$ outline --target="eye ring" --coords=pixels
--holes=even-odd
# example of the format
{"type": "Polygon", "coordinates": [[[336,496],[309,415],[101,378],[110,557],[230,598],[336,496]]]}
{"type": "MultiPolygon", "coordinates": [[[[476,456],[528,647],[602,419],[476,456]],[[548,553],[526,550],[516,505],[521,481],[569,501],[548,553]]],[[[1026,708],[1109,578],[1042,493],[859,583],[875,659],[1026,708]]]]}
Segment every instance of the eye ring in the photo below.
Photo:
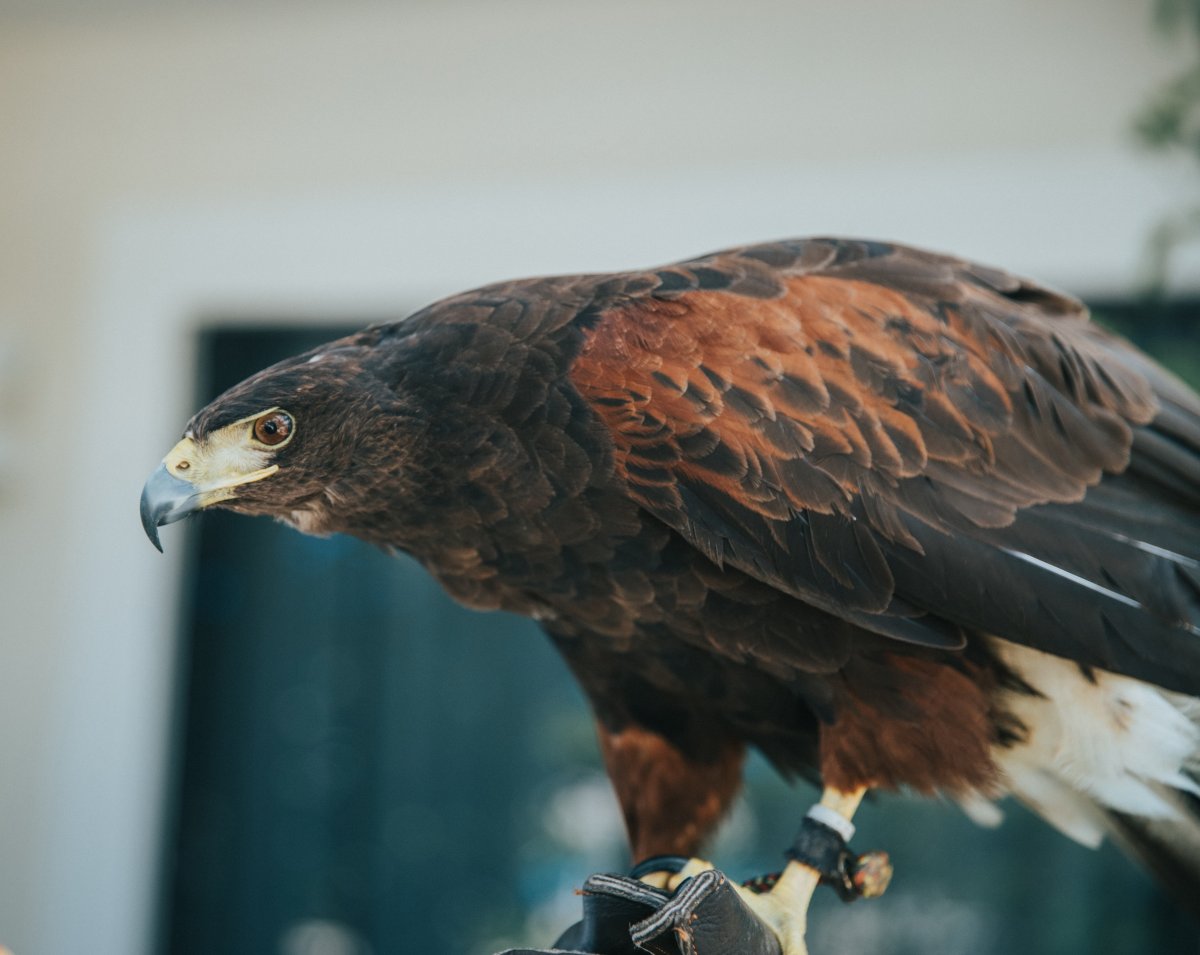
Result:
{"type": "Polygon", "coordinates": [[[294,422],[291,416],[284,411],[276,410],[262,416],[254,421],[252,432],[256,441],[269,447],[279,447],[288,442],[294,434],[294,422]]]}

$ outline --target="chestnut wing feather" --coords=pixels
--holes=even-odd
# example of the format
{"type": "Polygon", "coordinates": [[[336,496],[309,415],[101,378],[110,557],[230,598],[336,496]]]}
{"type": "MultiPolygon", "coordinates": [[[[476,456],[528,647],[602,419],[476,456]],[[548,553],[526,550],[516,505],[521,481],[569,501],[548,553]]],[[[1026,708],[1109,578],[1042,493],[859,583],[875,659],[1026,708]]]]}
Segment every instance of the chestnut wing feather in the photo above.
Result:
{"type": "Polygon", "coordinates": [[[1092,324],[1080,303],[997,270],[898,246],[836,240],[806,240],[742,248],[631,277],[592,317],[570,377],[613,437],[616,468],[636,501],[706,554],[855,624],[897,639],[943,647],[961,645],[961,628],[993,633],[1091,664],[1193,692],[1200,684],[1200,564],[1200,400],[1146,358],[1092,324]],[[1153,519],[1137,517],[1142,502],[1153,519]]]}

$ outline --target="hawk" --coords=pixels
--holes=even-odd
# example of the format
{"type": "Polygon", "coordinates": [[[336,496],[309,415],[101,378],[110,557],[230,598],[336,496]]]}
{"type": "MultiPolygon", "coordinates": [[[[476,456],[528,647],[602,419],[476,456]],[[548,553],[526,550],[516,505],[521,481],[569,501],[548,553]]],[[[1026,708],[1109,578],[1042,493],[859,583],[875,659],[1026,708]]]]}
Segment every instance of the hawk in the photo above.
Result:
{"type": "Polygon", "coordinates": [[[847,879],[845,846],[858,800],[871,788],[945,794],[982,816],[995,798],[1011,793],[1073,839],[1092,845],[1113,834],[1195,910],[1200,901],[1200,397],[1131,345],[1092,323],[1079,301],[1000,270],[895,244],[818,237],[736,248],[652,270],[507,281],[442,300],[401,321],[377,325],[273,366],[237,385],[197,413],[145,487],[140,510],[147,533],[209,506],[271,516],[310,534],[344,533],[415,556],[458,601],[536,617],[587,693],[635,858],[696,854],[739,790],[743,754],[754,746],[784,773],[819,779],[825,789],[777,886],[748,900],[792,954],[802,952],[808,897],[819,880],[847,879]]]}

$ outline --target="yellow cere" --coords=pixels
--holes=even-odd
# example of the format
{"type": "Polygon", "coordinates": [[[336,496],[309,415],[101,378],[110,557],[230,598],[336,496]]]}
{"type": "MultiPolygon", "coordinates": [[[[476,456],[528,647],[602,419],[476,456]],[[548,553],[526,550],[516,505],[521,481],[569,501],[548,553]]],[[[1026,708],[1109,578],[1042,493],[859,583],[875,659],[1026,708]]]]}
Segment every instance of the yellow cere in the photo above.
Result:
{"type": "Polygon", "coordinates": [[[199,493],[202,507],[232,498],[235,487],[265,479],[279,470],[279,466],[267,463],[282,444],[268,449],[253,438],[253,422],[279,409],[271,408],[233,423],[211,434],[201,443],[188,435],[175,445],[162,461],[171,474],[193,485],[199,493]]]}

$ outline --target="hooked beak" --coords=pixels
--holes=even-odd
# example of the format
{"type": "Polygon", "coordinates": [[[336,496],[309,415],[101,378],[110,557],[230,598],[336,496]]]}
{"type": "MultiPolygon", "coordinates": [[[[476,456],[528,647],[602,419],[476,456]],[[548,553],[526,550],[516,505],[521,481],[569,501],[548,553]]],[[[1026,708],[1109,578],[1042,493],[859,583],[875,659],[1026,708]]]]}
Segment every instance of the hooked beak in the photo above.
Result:
{"type": "Polygon", "coordinates": [[[202,509],[236,497],[236,487],[269,477],[280,469],[274,464],[264,466],[271,450],[252,447],[249,436],[250,424],[257,415],[217,431],[201,443],[189,436],[182,439],[167,455],[145,483],[140,503],[142,525],[150,541],[162,552],[157,528],[180,520],[202,509]]]}
{"type": "Polygon", "coordinates": [[[202,506],[200,493],[194,485],[171,474],[163,462],[152,474],[145,484],[141,495],[140,510],[142,525],[150,541],[162,553],[163,549],[159,537],[158,528],[186,517],[202,506]]]}

